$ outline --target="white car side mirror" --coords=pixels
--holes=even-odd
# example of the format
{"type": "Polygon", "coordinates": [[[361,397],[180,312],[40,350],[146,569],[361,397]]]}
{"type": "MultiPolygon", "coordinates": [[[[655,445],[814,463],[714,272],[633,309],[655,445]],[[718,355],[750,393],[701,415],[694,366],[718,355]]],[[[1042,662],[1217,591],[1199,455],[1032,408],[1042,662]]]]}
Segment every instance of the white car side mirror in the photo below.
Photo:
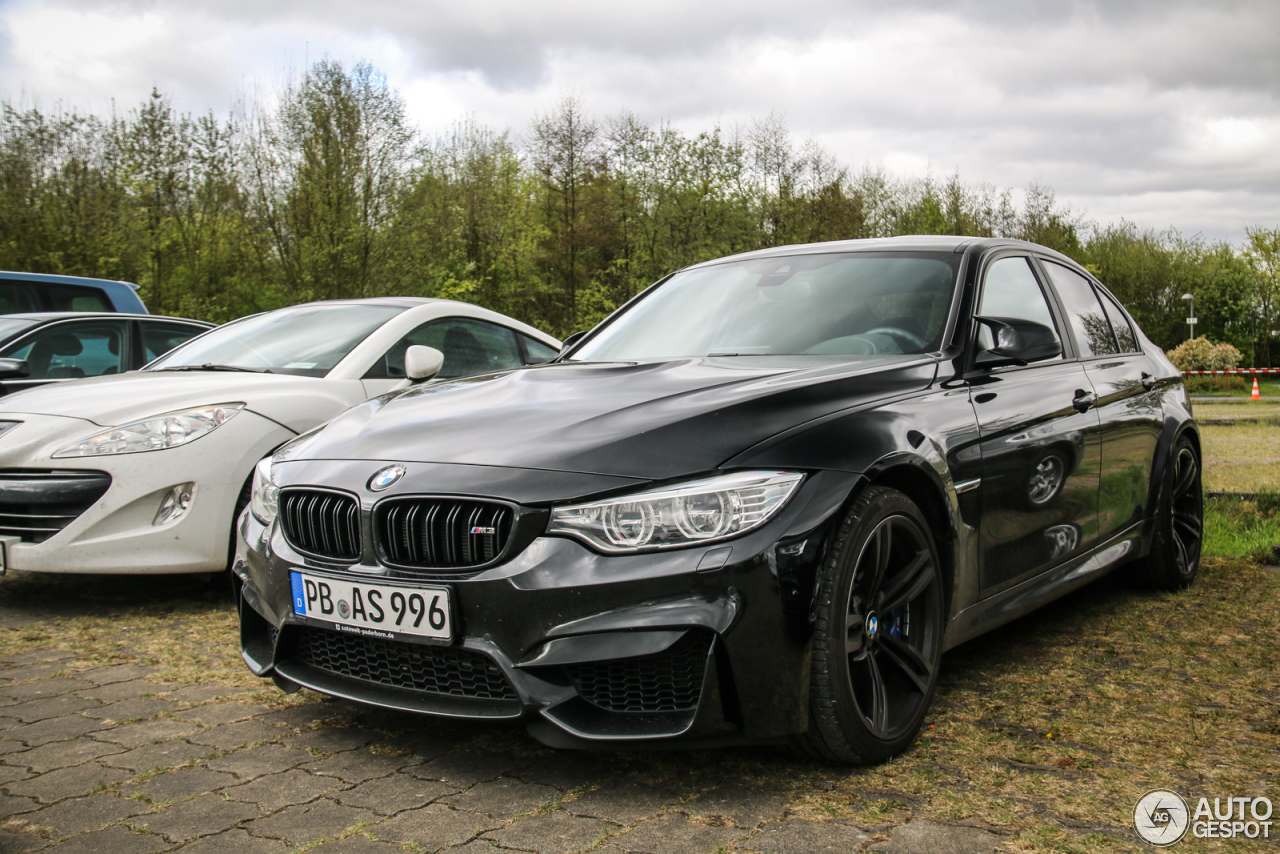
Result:
{"type": "Polygon", "coordinates": [[[444,356],[442,352],[432,347],[420,345],[411,345],[405,351],[405,368],[407,378],[415,384],[429,380],[437,375],[443,366],[444,356]]]}

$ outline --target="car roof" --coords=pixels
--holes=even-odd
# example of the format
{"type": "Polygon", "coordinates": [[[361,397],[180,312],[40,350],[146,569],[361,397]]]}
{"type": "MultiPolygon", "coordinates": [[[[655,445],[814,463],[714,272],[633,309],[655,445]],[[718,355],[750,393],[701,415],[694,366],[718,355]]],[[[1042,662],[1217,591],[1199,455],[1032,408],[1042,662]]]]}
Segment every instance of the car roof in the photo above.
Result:
{"type": "Polygon", "coordinates": [[[87,284],[114,284],[123,285],[135,291],[139,289],[138,285],[125,281],[86,277],[13,271],[0,271],[0,280],[16,280],[57,284],[78,285],[83,286],[87,284]]]}
{"type": "Polygon", "coordinates": [[[2,317],[26,319],[38,322],[50,322],[59,320],[78,319],[132,319],[188,322],[212,327],[216,325],[206,321],[186,318],[161,315],[115,312],[66,312],[46,312],[12,313],[0,315],[2,317]]]}
{"type": "Polygon", "coordinates": [[[281,308],[298,308],[307,306],[353,304],[374,305],[382,305],[403,308],[410,308],[422,305],[437,303],[455,302],[457,301],[434,298],[389,296],[385,297],[321,300],[287,306],[281,308]]]}
{"type": "Polygon", "coordinates": [[[895,237],[859,239],[779,246],[723,257],[691,266],[685,269],[693,269],[727,262],[805,254],[920,251],[961,253],[972,246],[986,250],[1009,247],[1042,253],[1073,263],[1067,256],[1042,245],[1027,241],[1008,238],[981,237],[946,235],[904,235],[895,237]]]}

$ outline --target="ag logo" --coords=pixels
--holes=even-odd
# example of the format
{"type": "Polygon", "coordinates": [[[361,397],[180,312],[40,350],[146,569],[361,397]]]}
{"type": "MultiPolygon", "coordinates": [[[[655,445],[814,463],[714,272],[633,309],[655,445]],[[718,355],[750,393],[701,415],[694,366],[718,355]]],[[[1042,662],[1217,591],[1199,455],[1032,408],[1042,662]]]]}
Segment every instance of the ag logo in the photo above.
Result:
{"type": "Polygon", "coordinates": [[[1158,847],[1169,846],[1181,840],[1187,832],[1190,821],[1189,809],[1184,799],[1175,793],[1167,790],[1157,789],[1144,794],[1135,805],[1133,818],[1135,828],[1144,841],[1158,847]]]}
{"type": "Polygon", "coordinates": [[[377,492],[385,490],[402,478],[406,471],[404,465],[396,464],[379,469],[368,481],[367,488],[371,491],[377,492]]]}

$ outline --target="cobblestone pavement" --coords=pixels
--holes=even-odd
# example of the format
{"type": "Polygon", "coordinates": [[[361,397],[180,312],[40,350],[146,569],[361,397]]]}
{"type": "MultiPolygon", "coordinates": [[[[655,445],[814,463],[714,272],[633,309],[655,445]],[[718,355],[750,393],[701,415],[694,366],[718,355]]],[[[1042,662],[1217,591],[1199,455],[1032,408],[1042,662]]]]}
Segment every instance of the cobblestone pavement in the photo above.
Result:
{"type": "MultiPolygon", "coordinates": [[[[280,852],[303,849],[318,854],[512,850],[546,852],[793,852],[988,852],[1005,838],[978,828],[940,825],[899,812],[899,825],[860,822],[804,806],[813,791],[834,788],[832,772],[771,750],[734,750],[697,753],[599,754],[549,751],[528,737],[522,727],[446,723],[317,698],[282,708],[262,704],[283,695],[212,684],[181,687],[159,681],[156,668],[130,663],[96,666],[68,648],[0,656],[0,852],[280,852]],[[797,768],[809,782],[797,788],[797,768]]],[[[24,626],[41,618],[6,610],[0,627],[24,626]]]]}

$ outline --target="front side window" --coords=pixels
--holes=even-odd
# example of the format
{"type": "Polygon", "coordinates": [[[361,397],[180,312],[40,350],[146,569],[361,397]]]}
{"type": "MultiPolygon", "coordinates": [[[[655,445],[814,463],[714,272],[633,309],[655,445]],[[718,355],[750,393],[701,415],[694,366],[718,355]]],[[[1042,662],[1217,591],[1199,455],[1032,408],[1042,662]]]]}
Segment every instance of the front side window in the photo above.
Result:
{"type": "Polygon", "coordinates": [[[763,356],[796,355],[862,357],[883,354],[924,353],[939,348],[954,291],[959,256],[952,253],[902,253],[878,252],[771,257],[724,263],[684,271],[673,276],[588,340],[572,355],[574,360],[611,361],[657,360],[713,356],[763,356]]]}
{"type": "Polygon", "coordinates": [[[211,365],[307,376],[322,377],[376,329],[403,311],[403,307],[373,304],[324,304],[283,309],[231,322],[178,347],[149,366],[147,370],[170,370],[211,365]]]}
{"type": "MultiPolygon", "coordinates": [[[[1056,340],[1060,342],[1047,300],[1031,267],[1027,257],[1010,257],[997,260],[987,269],[978,316],[1007,317],[1028,320],[1041,324],[1055,331],[1056,340]]],[[[983,324],[978,324],[979,346],[983,350],[993,347],[990,328],[983,324]]]]}
{"type": "Polygon", "coordinates": [[[119,321],[89,321],[91,322],[60,323],[37,331],[10,345],[0,352],[0,357],[26,360],[30,369],[30,379],[71,379],[119,373],[126,370],[126,323],[119,321]]]}
{"type": "Polygon", "coordinates": [[[1092,285],[1087,279],[1066,267],[1056,263],[1045,261],[1044,265],[1063,303],[1076,340],[1079,355],[1083,358],[1114,355],[1120,352],[1111,325],[1104,312],[1092,285]]]}
{"type": "Polygon", "coordinates": [[[405,352],[410,345],[428,346],[438,350],[445,356],[439,378],[455,378],[518,368],[523,365],[514,332],[501,326],[471,318],[452,317],[435,320],[422,325],[408,333],[387,351],[365,374],[365,379],[403,378],[405,374],[405,352]]]}

